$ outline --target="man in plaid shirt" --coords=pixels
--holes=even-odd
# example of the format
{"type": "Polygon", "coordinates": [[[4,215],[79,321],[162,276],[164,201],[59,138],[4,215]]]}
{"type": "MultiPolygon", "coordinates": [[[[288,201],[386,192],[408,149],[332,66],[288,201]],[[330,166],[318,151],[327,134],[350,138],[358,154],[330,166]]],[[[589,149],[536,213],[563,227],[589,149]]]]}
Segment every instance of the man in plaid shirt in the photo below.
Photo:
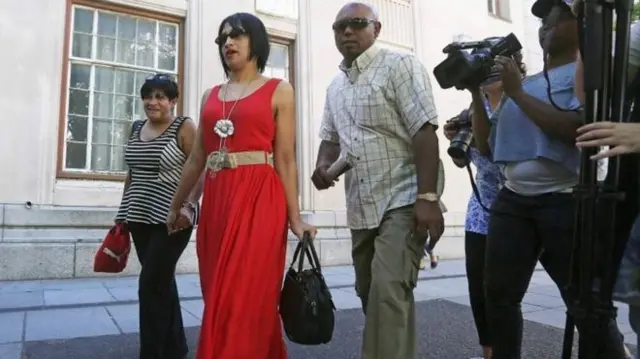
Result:
{"type": "Polygon", "coordinates": [[[437,242],[445,229],[437,188],[440,161],[437,135],[437,115],[427,71],[414,55],[398,53],[377,47],[375,43],[381,28],[376,10],[362,3],[352,3],[342,7],[333,26],[336,45],[343,57],[339,72],[327,90],[324,117],[320,131],[321,141],[316,168],[311,180],[319,191],[334,186],[334,180],[326,171],[342,152],[352,168],[346,174],[347,219],[352,235],[352,255],[356,278],[356,290],[366,316],[362,354],[364,359],[408,359],[416,356],[415,313],[413,291],[416,285],[426,236],[437,242]]]}

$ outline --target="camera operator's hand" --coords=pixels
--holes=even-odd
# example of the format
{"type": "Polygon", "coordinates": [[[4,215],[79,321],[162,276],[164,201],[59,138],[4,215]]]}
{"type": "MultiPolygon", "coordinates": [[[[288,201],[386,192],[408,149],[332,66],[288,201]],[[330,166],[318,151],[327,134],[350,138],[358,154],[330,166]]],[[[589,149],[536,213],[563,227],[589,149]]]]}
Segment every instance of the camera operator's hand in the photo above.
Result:
{"type": "Polygon", "coordinates": [[[497,56],[495,59],[496,66],[501,73],[501,79],[504,93],[511,98],[518,96],[522,91],[522,76],[519,68],[516,62],[512,58],[503,56],[497,56]]]}
{"type": "Polygon", "coordinates": [[[458,132],[458,130],[457,126],[453,123],[446,123],[443,127],[444,134],[447,139],[451,140],[455,137],[458,132]]]}
{"type": "Polygon", "coordinates": [[[625,154],[640,152],[640,124],[634,123],[596,122],[582,126],[578,129],[577,146],[582,148],[610,146],[610,148],[591,157],[594,160],[625,154]]]}

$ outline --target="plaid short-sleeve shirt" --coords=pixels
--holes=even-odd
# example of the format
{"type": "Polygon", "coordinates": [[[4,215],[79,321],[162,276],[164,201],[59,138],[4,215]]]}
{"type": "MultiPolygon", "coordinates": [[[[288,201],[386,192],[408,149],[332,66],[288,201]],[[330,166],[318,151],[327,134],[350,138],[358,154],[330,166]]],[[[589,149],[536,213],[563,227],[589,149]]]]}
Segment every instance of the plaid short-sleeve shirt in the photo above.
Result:
{"type": "Polygon", "coordinates": [[[378,227],[386,211],[415,203],[417,192],[417,176],[412,146],[412,138],[427,122],[437,126],[437,114],[427,71],[414,55],[399,53],[373,46],[356,59],[350,67],[340,64],[341,71],[334,79],[327,91],[323,121],[320,130],[320,139],[340,144],[341,152],[346,155],[353,168],[345,176],[348,223],[351,229],[369,229],[378,227]]]}

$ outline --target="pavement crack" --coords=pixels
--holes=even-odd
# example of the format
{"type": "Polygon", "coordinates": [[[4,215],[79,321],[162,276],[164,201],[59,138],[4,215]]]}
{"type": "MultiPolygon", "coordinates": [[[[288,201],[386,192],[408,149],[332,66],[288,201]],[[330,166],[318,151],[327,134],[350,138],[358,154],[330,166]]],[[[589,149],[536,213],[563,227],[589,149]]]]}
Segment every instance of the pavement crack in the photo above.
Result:
{"type": "Polygon", "coordinates": [[[120,333],[121,334],[125,334],[125,333],[118,323],[117,322],[117,321],[111,312],[108,307],[105,306],[104,308],[110,318],[120,333]]]}

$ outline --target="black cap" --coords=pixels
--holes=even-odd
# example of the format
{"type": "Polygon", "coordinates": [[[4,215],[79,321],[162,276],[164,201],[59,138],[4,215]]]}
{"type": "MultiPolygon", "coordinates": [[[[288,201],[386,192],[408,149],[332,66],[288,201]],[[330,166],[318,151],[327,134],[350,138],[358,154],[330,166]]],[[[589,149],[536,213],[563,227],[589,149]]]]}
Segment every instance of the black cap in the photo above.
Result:
{"type": "Polygon", "coordinates": [[[561,4],[566,4],[570,9],[573,2],[573,0],[538,0],[532,5],[531,11],[533,15],[539,18],[544,18],[550,13],[553,6],[561,4]]]}

